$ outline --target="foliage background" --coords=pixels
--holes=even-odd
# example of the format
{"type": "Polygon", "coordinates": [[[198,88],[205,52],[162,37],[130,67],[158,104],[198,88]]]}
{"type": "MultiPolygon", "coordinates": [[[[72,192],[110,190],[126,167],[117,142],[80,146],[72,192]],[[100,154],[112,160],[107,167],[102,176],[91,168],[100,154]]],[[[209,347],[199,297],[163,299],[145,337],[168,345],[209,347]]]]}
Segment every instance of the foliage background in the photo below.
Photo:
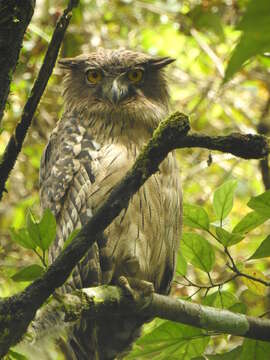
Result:
{"type": "MultiPolygon", "coordinates": [[[[172,107],[190,115],[192,129],[212,135],[224,135],[234,132],[254,133],[262,129],[267,133],[269,125],[270,89],[269,71],[270,60],[267,55],[259,55],[254,58],[226,84],[222,85],[224,70],[233,50],[242,35],[237,26],[247,8],[248,0],[192,0],[188,1],[166,0],[149,1],[119,0],[112,1],[100,0],[81,0],[80,5],[75,11],[62,48],[61,57],[68,57],[95,50],[99,46],[111,48],[126,47],[156,55],[173,56],[177,61],[169,67],[168,76],[172,100],[172,107]]],[[[32,253],[19,247],[10,240],[9,227],[19,228],[24,226],[27,208],[39,212],[38,181],[38,171],[41,154],[49,135],[61,113],[62,98],[61,93],[62,73],[56,68],[35,117],[33,125],[8,185],[8,191],[0,205],[0,236],[1,240],[0,257],[0,296],[8,296],[23,288],[25,284],[12,281],[9,277],[21,267],[35,262],[32,253]]],[[[228,154],[212,153],[209,162],[209,151],[198,149],[178,151],[185,203],[202,205],[215,221],[214,213],[211,205],[213,191],[227,179],[238,179],[238,184],[234,206],[226,226],[235,225],[248,211],[246,204],[249,198],[264,191],[264,186],[258,160],[240,160],[228,154]]],[[[12,131],[20,118],[21,112],[41,63],[44,53],[58,17],[66,2],[62,0],[38,0],[34,17],[28,29],[14,79],[1,133],[0,154],[4,148],[12,131]]],[[[240,278],[218,289],[232,294],[242,306],[237,309],[256,316],[264,314],[269,307],[269,293],[265,289],[257,291],[249,287],[240,278]]],[[[269,224],[267,223],[254,231],[243,241],[232,247],[232,254],[236,262],[245,264],[245,260],[252,254],[269,232],[269,224]]],[[[173,289],[174,295],[206,302],[217,289],[213,289],[207,294],[203,290],[194,295],[196,287],[180,285],[184,282],[181,276],[177,276],[173,289]]],[[[228,336],[213,336],[204,353],[212,354],[230,350],[240,343],[241,339],[231,338],[227,341],[228,336]]],[[[209,241],[214,245],[216,254],[215,265],[211,273],[212,280],[216,283],[224,280],[227,259],[221,247],[209,237],[209,241]]],[[[207,274],[189,265],[187,277],[200,284],[209,284],[207,274]]],[[[250,261],[247,266],[254,272],[262,271],[265,276],[269,276],[269,260],[262,259],[258,261],[250,261]]],[[[225,306],[221,300],[220,307],[225,306]]]]}

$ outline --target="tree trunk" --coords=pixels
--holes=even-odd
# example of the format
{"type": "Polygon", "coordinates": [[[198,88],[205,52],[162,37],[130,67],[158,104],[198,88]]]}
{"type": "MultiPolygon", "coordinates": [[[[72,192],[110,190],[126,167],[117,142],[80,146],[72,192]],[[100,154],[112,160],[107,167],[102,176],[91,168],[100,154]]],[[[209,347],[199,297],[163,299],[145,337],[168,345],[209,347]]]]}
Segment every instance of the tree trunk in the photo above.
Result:
{"type": "Polygon", "coordinates": [[[0,78],[0,124],[2,119],[7,99],[10,89],[10,85],[13,73],[16,67],[22,45],[24,35],[30,21],[34,12],[35,4],[35,0],[0,0],[0,78]]]}

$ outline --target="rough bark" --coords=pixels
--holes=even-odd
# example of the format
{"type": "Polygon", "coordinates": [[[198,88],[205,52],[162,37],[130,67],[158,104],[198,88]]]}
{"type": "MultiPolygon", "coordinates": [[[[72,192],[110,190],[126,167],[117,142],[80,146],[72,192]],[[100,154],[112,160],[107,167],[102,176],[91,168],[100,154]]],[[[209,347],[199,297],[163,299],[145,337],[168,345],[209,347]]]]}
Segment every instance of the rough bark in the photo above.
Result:
{"type": "Polygon", "coordinates": [[[10,89],[11,79],[17,64],[25,32],[34,12],[35,4],[35,0],[0,0],[0,55],[0,110],[0,126],[10,89]]]}

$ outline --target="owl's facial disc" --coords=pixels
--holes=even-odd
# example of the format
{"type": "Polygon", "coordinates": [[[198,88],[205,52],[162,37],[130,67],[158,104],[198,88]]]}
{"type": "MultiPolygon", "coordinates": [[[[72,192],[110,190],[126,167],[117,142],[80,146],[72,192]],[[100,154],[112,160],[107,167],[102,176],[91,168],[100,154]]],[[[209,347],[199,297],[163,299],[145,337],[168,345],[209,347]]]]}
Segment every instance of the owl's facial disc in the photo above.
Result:
{"type": "Polygon", "coordinates": [[[124,72],[113,75],[108,75],[104,73],[98,69],[90,69],[86,71],[86,81],[91,88],[95,91],[95,94],[99,100],[104,100],[102,101],[108,102],[115,107],[118,106],[125,101],[129,101],[138,93],[138,89],[143,80],[144,74],[144,69],[140,67],[136,67],[124,72]]]}

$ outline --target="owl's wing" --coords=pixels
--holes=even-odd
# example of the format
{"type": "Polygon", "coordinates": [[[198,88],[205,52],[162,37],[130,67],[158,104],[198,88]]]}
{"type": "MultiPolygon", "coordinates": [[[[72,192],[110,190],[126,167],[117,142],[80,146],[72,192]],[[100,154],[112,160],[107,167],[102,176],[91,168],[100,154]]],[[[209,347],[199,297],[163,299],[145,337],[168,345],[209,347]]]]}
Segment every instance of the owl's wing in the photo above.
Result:
{"type": "MultiPolygon", "coordinates": [[[[92,155],[98,152],[100,147],[94,140],[90,138],[84,126],[84,121],[81,114],[73,112],[72,114],[64,114],[62,118],[55,129],[52,133],[43,155],[41,162],[40,177],[40,190],[41,204],[43,209],[48,208],[54,213],[57,221],[57,234],[56,239],[49,253],[51,263],[61,251],[65,242],[69,236],[75,229],[80,228],[91,218],[93,211],[90,194],[95,181],[95,177],[92,170],[92,155]]],[[[92,247],[88,252],[86,256],[77,266],[73,273],[73,281],[70,285],[77,288],[98,285],[101,281],[100,256],[99,257],[100,249],[106,242],[103,236],[92,247]]]]}

